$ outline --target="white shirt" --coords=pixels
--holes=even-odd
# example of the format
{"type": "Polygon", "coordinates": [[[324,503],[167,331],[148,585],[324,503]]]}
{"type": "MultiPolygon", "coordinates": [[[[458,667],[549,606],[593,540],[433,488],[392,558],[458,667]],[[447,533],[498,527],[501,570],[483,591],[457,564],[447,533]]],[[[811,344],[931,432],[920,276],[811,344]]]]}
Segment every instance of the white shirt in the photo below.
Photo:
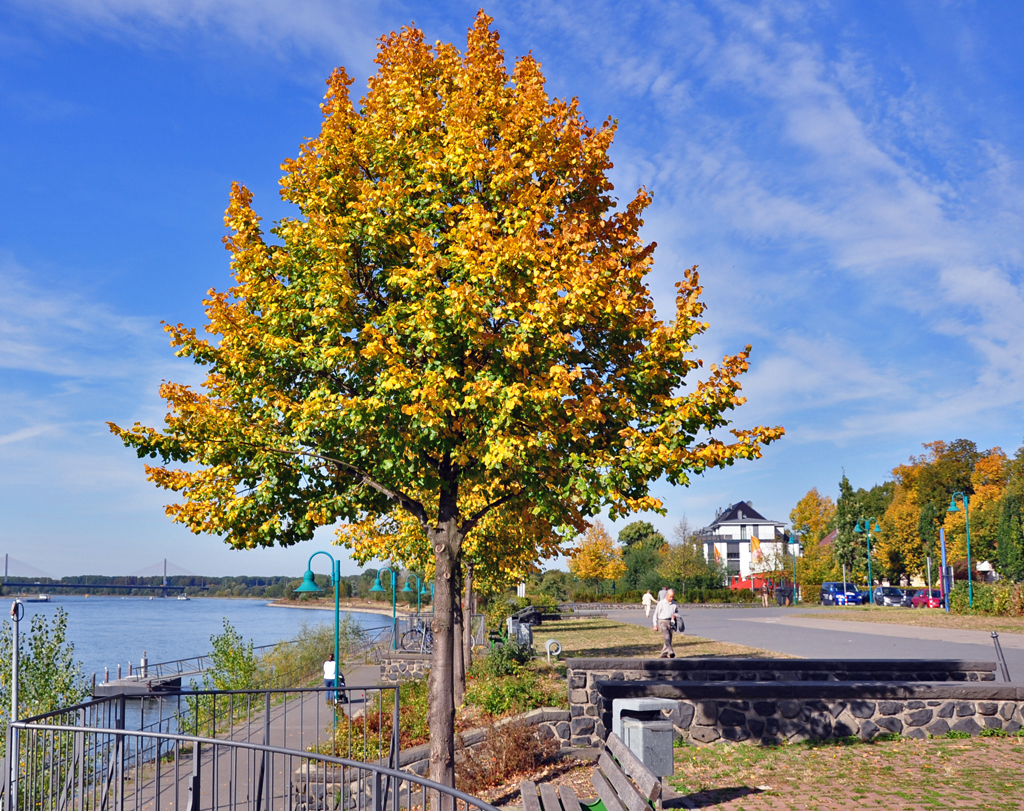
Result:
{"type": "Polygon", "coordinates": [[[642,605],[647,606],[652,605],[655,601],[654,597],[650,592],[646,592],[642,598],[642,605]]]}
{"type": "Polygon", "coordinates": [[[675,614],[679,605],[674,600],[670,602],[667,598],[658,602],[654,612],[654,622],[656,623],[661,620],[670,620],[675,614]]]}
{"type": "Polygon", "coordinates": [[[334,680],[336,676],[336,662],[332,660],[324,661],[323,668],[323,678],[326,680],[334,680]]]}

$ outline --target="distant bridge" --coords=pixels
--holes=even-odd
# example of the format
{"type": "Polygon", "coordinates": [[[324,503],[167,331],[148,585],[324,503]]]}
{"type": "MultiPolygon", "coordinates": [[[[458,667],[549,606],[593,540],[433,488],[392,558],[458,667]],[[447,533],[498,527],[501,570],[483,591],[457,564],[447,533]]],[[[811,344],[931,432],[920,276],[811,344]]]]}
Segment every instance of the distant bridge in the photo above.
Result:
{"type": "MultiPolygon", "coordinates": [[[[60,589],[98,590],[103,589],[126,590],[142,590],[161,591],[164,597],[169,592],[179,591],[184,592],[187,587],[178,585],[162,584],[138,584],[130,585],[99,583],[75,583],[53,582],[42,583],[38,581],[28,582],[19,582],[7,580],[1,584],[6,587],[22,588],[38,592],[44,592],[60,589]]],[[[191,586],[187,588],[206,590],[208,586],[191,586]]]]}

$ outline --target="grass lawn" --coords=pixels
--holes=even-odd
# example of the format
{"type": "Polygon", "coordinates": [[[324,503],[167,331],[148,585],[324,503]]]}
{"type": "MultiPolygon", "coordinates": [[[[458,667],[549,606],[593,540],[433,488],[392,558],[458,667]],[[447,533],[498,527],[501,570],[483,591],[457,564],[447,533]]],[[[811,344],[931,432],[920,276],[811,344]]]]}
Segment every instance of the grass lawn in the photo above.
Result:
{"type": "Polygon", "coordinates": [[[914,626],[986,631],[1024,634],[1024,617],[973,616],[948,614],[942,609],[911,609],[887,607],[850,606],[852,607],[821,607],[820,613],[799,615],[858,622],[873,622],[914,626]]]}
{"type": "MultiPolygon", "coordinates": [[[[660,634],[651,628],[599,618],[577,619],[546,622],[534,630],[535,649],[543,656],[545,641],[554,637],[562,646],[561,659],[573,657],[658,657],[662,643],[660,634]]],[[[730,643],[715,641],[693,636],[676,634],[673,641],[677,657],[696,657],[711,656],[734,657],[791,658],[786,655],[730,643]]]]}
{"type": "Polygon", "coordinates": [[[908,739],[856,744],[799,744],[777,747],[734,745],[676,748],[675,775],[666,780],[697,808],[748,809],[799,809],[809,811],[838,809],[935,810],[1003,809],[1017,811],[1024,807],[1024,737],[914,740],[908,739]]]}

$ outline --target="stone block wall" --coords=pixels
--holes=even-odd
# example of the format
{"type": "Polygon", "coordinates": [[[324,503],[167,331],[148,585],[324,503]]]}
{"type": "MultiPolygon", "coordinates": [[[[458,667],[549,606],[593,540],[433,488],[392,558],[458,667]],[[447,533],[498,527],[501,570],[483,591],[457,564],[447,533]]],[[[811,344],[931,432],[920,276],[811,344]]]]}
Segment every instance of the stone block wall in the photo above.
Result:
{"type": "Polygon", "coordinates": [[[952,730],[974,735],[993,728],[1016,732],[1024,726],[1024,685],[986,682],[731,682],[703,683],[605,680],[596,685],[597,702],[571,705],[571,743],[575,746],[593,746],[604,740],[611,726],[612,702],[617,698],[648,696],[675,700],[677,706],[668,713],[679,737],[698,746],[722,740],[729,742],[772,743],[853,736],[869,739],[890,732],[917,738],[944,734],[952,730]]]}
{"type": "Polygon", "coordinates": [[[389,651],[381,655],[380,662],[380,684],[392,684],[411,679],[425,678],[428,674],[431,658],[431,654],[424,654],[399,651],[389,651]]]}
{"type": "Polygon", "coordinates": [[[1019,686],[994,683],[996,663],[935,660],[861,660],[733,659],[708,658],[679,660],[643,659],[571,659],[567,661],[572,746],[594,746],[603,742],[611,728],[612,702],[615,698],[657,697],[675,699],[680,705],[672,719],[680,736],[697,744],[720,740],[751,741],[875,735],[894,731],[893,727],[925,730],[921,734],[936,734],[955,728],[974,734],[999,722],[1009,729],[1023,720],[1002,704],[1020,708],[1024,698],[1016,693],[1019,686]],[[980,706],[985,709],[955,717],[955,702],[980,706]],[[725,718],[700,723],[721,707],[725,718]],[[771,704],[776,709],[762,716],[754,707],[754,701],[764,711],[771,704]],[[939,713],[949,713],[949,702],[954,702],[954,721],[939,713]],[[871,716],[860,717],[853,711],[863,712],[871,704],[871,716]],[[998,708],[989,714],[993,700],[998,708]]]}
{"type": "Polygon", "coordinates": [[[976,736],[986,729],[1002,729],[1010,733],[1019,731],[1024,723],[1022,696],[1013,700],[982,700],[972,701],[949,699],[872,700],[868,698],[831,699],[801,698],[784,698],[773,700],[710,700],[698,701],[680,700],[671,715],[678,736],[692,744],[705,745],[720,741],[774,744],[812,739],[824,740],[855,736],[867,741],[882,734],[897,734],[915,738],[944,735],[953,730],[976,736]]]}

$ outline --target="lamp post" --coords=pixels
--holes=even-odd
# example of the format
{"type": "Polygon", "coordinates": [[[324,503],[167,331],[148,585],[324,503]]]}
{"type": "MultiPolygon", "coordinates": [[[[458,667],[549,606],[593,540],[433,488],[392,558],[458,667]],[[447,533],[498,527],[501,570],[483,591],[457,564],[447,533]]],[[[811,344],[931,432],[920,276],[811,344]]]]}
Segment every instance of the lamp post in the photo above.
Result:
{"type": "MultiPolygon", "coordinates": [[[[312,554],[307,564],[307,569],[303,577],[303,582],[295,591],[299,593],[322,593],[322,589],[316,585],[311,565],[314,557],[318,555],[325,555],[331,562],[331,577],[334,590],[334,601],[335,605],[334,618],[334,663],[335,671],[333,696],[336,703],[337,699],[338,676],[340,672],[339,647],[339,614],[340,561],[335,560],[331,554],[325,551],[319,551],[312,554]]],[[[332,749],[336,746],[337,718],[336,710],[332,715],[334,726],[334,736],[332,740],[332,749]]]]}
{"type": "Polygon", "coordinates": [[[793,605],[796,606],[797,584],[797,554],[799,550],[799,542],[797,530],[791,530],[789,543],[793,544],[792,554],[793,562],[793,574],[794,578],[793,583],[793,605]]]}
{"type": "Polygon", "coordinates": [[[381,584],[380,576],[382,572],[386,572],[390,575],[392,600],[393,617],[393,631],[392,648],[397,650],[397,625],[396,602],[397,575],[390,567],[383,567],[378,570],[375,582],[369,592],[376,593],[382,593],[384,590],[381,584]]]}
{"type": "Polygon", "coordinates": [[[952,494],[949,508],[947,509],[947,513],[959,512],[959,508],[956,503],[956,497],[960,496],[963,503],[963,508],[965,515],[965,522],[967,553],[967,574],[969,598],[969,606],[973,609],[973,597],[972,578],[970,554],[969,513],[969,499],[966,493],[958,491],[952,494]]]}
{"type": "Polygon", "coordinates": [[[407,575],[407,578],[402,591],[404,593],[412,593],[414,590],[410,588],[410,582],[413,577],[418,582],[415,591],[417,598],[417,615],[421,614],[421,598],[426,593],[424,588],[418,575],[411,573],[407,575]]]}
{"type": "Polygon", "coordinates": [[[874,607],[873,582],[871,572],[871,532],[878,533],[882,530],[876,519],[872,518],[866,519],[858,519],[854,532],[859,534],[861,533],[865,534],[867,545],[868,578],[869,606],[874,607]],[[874,530],[871,529],[871,522],[874,522],[874,530]]]}

